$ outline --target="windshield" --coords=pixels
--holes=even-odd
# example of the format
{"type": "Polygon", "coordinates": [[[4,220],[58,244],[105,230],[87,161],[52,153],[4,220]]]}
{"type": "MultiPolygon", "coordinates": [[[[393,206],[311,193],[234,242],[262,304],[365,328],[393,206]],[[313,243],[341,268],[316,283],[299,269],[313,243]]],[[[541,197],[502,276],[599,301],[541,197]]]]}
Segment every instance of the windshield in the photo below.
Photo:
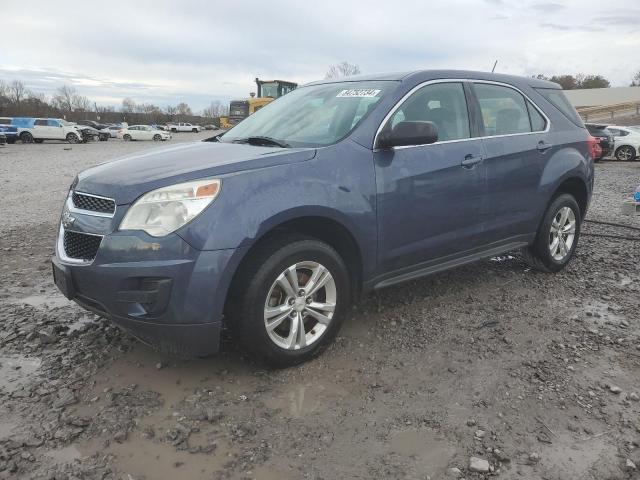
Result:
{"type": "Polygon", "coordinates": [[[344,82],[309,86],[296,89],[251,115],[221,137],[219,141],[226,142],[243,141],[252,137],[266,137],[292,147],[310,147],[331,145],[342,139],[355,128],[362,119],[387,92],[396,86],[396,82],[374,81],[344,82]]]}

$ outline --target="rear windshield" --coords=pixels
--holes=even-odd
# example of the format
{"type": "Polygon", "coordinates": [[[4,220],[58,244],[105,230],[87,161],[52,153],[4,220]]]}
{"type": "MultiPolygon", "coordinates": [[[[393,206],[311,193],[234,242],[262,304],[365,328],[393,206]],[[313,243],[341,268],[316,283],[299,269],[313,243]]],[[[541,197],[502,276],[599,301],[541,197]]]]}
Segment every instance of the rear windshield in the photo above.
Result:
{"type": "Polygon", "coordinates": [[[556,89],[537,88],[536,90],[547,100],[557,108],[571,121],[578,126],[584,128],[584,125],[576,110],[570,103],[562,90],[556,89]]]}

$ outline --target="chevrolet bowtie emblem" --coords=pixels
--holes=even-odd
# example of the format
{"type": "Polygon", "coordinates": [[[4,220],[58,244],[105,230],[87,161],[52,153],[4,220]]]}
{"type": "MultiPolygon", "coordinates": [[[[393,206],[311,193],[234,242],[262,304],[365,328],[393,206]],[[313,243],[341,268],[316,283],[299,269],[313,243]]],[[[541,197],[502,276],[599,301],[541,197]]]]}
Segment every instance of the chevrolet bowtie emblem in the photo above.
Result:
{"type": "Polygon", "coordinates": [[[76,219],[67,211],[66,211],[62,214],[62,218],[61,222],[63,226],[65,229],[70,227],[71,226],[72,226],[76,219]]]}

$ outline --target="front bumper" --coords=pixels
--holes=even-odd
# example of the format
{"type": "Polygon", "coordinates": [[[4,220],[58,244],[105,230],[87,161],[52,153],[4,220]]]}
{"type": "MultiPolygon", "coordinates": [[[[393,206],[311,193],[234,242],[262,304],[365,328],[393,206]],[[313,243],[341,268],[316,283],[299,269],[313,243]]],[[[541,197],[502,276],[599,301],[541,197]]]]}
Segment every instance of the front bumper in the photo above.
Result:
{"type": "Polygon", "coordinates": [[[95,258],[92,262],[70,263],[58,243],[53,260],[54,281],[63,294],[85,308],[112,321],[145,343],[165,352],[182,356],[203,356],[219,352],[224,302],[232,273],[235,250],[197,251],[175,234],[162,238],[151,237],[142,232],[115,232],[103,238],[95,258]]]}

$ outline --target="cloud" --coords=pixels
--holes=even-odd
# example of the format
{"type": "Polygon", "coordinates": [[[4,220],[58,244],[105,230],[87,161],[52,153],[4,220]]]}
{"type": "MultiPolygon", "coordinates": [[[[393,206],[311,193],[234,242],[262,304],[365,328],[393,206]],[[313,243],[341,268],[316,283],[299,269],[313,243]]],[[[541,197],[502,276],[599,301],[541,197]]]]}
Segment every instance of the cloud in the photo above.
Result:
{"type": "Polygon", "coordinates": [[[100,103],[119,104],[123,96],[163,106],[185,101],[198,111],[211,101],[245,97],[255,89],[254,78],[278,78],[303,83],[323,77],[329,65],[346,60],[358,64],[364,73],[432,68],[489,69],[498,57],[498,71],[522,75],[532,70],[548,74],[580,71],[605,75],[615,84],[627,84],[631,75],[615,66],[628,64],[629,53],[640,47],[640,36],[632,31],[621,35],[618,28],[640,24],[635,0],[618,0],[614,7],[597,0],[536,1],[478,0],[406,0],[399,5],[380,0],[355,1],[325,0],[319,10],[317,3],[286,0],[227,2],[222,3],[199,0],[141,0],[137,2],[112,2],[98,14],[87,8],[59,9],[59,2],[27,0],[3,4],[3,38],[19,39],[0,51],[0,80],[20,78],[32,89],[50,94],[65,83],[100,103]],[[608,62],[593,62],[599,55],[608,62]]]}

